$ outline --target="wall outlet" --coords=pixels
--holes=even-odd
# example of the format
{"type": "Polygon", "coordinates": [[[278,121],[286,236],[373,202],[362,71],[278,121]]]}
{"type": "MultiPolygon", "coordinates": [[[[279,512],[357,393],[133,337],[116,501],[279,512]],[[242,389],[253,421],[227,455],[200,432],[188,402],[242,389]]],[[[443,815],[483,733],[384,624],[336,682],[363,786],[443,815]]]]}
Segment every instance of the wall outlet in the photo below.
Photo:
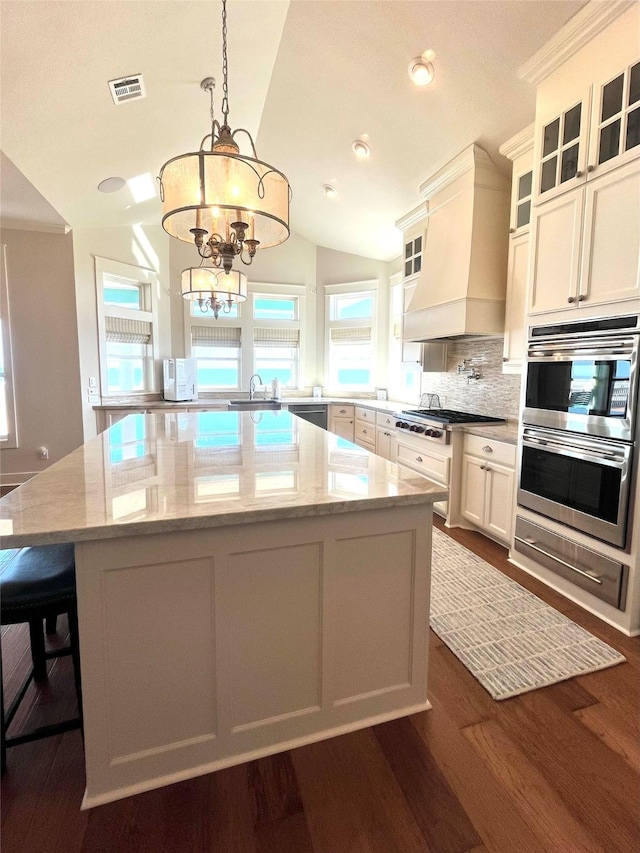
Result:
{"type": "Polygon", "coordinates": [[[90,388],[97,388],[97,381],[96,377],[89,377],[88,382],[90,388]]]}
{"type": "Polygon", "coordinates": [[[49,451],[47,447],[43,446],[41,446],[40,448],[39,446],[37,453],[38,453],[38,457],[43,460],[47,460],[49,457],[49,451]]]}

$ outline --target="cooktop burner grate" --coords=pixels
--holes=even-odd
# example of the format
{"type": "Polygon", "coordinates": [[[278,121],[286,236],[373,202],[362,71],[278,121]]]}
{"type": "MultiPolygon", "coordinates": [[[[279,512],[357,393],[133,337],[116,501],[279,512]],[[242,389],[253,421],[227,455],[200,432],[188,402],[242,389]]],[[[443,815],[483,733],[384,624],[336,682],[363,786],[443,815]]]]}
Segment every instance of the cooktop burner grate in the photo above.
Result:
{"type": "Polygon", "coordinates": [[[504,423],[504,419],[453,410],[443,409],[417,409],[413,410],[403,410],[403,414],[410,416],[422,418],[443,423],[457,424],[490,423],[504,423]]]}

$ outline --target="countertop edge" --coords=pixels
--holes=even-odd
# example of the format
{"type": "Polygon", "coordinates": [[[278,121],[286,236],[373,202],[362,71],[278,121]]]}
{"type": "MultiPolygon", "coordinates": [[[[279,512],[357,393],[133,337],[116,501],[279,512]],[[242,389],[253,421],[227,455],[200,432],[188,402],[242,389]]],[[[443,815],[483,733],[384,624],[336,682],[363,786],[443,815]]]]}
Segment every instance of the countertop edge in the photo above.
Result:
{"type": "MultiPolygon", "coordinates": [[[[2,549],[10,549],[30,546],[92,541],[137,536],[226,527],[259,522],[277,521],[403,506],[430,504],[447,499],[449,490],[434,483],[431,490],[402,495],[392,495],[319,504],[298,505],[256,510],[249,510],[221,515],[184,517],[101,526],[45,532],[40,534],[10,534],[2,536],[2,549]]],[[[420,482],[425,478],[418,478],[420,482]]]]}

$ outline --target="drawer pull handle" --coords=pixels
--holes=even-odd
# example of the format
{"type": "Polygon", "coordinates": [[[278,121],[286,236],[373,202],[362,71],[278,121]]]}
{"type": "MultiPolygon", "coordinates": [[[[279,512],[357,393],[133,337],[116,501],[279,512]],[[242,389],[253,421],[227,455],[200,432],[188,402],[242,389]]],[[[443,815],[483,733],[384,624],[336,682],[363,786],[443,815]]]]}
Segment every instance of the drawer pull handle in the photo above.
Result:
{"type": "Polygon", "coordinates": [[[593,575],[578,568],[563,560],[557,556],[547,552],[535,544],[535,540],[525,539],[515,537],[516,541],[519,541],[529,547],[533,550],[542,554],[554,560],[569,569],[602,586],[602,580],[598,577],[593,575]]]}
{"type": "Polygon", "coordinates": [[[490,453],[494,452],[493,451],[493,449],[491,446],[487,445],[482,448],[483,452],[490,453]]]}
{"type": "Polygon", "coordinates": [[[416,457],[416,461],[420,463],[421,463],[423,462],[423,458],[421,456],[417,456],[419,457],[416,457]]]}
{"type": "Polygon", "coordinates": [[[346,411],[345,409],[341,409],[340,412],[341,413],[343,414],[347,412],[346,411]]]}
{"type": "Polygon", "coordinates": [[[367,430],[365,429],[363,429],[363,434],[367,434],[367,430]]]}
{"type": "Polygon", "coordinates": [[[480,466],[481,471],[482,470],[487,470],[487,464],[485,463],[480,466]]]}

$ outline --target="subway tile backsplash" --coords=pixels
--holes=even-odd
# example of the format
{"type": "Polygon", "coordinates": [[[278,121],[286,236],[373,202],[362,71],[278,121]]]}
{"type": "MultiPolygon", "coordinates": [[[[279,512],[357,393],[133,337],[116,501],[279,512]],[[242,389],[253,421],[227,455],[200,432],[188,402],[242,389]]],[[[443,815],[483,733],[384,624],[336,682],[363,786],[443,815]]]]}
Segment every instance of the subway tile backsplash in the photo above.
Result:
{"type": "Polygon", "coordinates": [[[521,376],[502,373],[503,338],[475,338],[449,341],[447,356],[447,372],[422,373],[422,393],[436,393],[440,396],[443,407],[503,418],[518,421],[521,376]],[[468,368],[473,368],[482,375],[480,379],[468,379],[468,373],[457,373],[457,365],[463,363],[466,358],[468,368]]]}

